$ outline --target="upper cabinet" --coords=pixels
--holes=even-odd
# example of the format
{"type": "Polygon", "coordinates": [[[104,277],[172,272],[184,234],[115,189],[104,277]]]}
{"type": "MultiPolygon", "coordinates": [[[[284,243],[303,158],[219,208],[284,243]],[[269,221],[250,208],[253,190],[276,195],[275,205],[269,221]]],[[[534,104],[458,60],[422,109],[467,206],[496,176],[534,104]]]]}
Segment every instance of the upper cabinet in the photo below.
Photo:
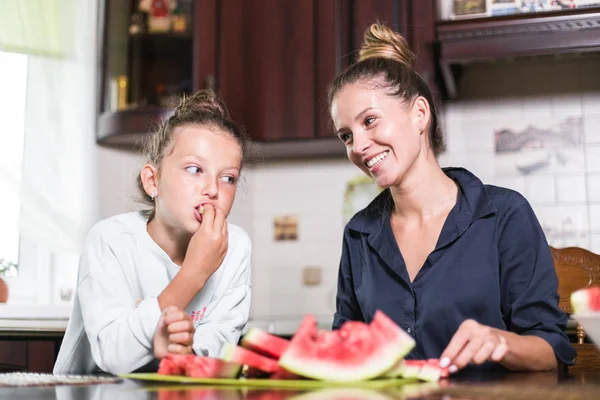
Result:
{"type": "Polygon", "coordinates": [[[130,145],[142,134],[152,128],[151,122],[169,115],[183,93],[191,93],[193,89],[193,39],[192,0],[163,1],[115,0],[107,0],[103,7],[102,41],[100,62],[102,66],[100,80],[98,131],[97,136],[99,143],[130,145]]]}
{"type": "Polygon", "coordinates": [[[152,127],[152,121],[167,117],[181,94],[204,88],[212,88],[219,92],[226,102],[234,119],[245,127],[256,143],[294,143],[294,147],[287,146],[288,152],[276,150],[283,156],[291,156],[297,150],[309,155],[343,154],[343,146],[337,142],[330,125],[327,104],[327,88],[337,74],[354,61],[365,29],[375,21],[385,22],[405,35],[418,54],[419,70],[430,83],[435,84],[434,34],[435,30],[433,0],[238,0],[138,1],[105,0],[103,17],[102,66],[98,131],[98,141],[102,143],[129,146],[152,127]],[[314,146],[305,147],[307,142],[316,142],[314,146]],[[325,138],[331,140],[307,141],[325,138]]]}
{"type": "MultiPolygon", "coordinates": [[[[460,9],[459,13],[467,13],[454,19],[442,18],[436,23],[436,33],[439,49],[438,60],[447,97],[452,98],[460,96],[456,81],[460,75],[462,67],[468,63],[485,60],[492,61],[496,59],[549,55],[572,54],[600,51],[600,1],[532,1],[528,2],[512,1],[485,2],[480,0],[472,3],[482,3],[479,9],[460,9]]],[[[437,10],[446,17],[452,14],[451,8],[447,7],[437,10]]],[[[449,0],[441,0],[440,4],[450,4],[449,0]]]]}

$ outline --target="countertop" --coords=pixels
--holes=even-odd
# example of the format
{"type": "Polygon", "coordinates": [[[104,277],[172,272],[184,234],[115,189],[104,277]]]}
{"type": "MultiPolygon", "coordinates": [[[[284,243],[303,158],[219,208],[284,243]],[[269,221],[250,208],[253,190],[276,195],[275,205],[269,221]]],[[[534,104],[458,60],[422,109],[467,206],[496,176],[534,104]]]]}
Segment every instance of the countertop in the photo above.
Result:
{"type": "MultiPolygon", "coordinates": [[[[71,306],[47,305],[22,305],[0,304],[0,333],[5,332],[65,332],[71,311],[71,306]]],[[[301,317],[289,317],[285,318],[279,317],[265,317],[249,320],[245,328],[245,332],[251,328],[256,327],[273,334],[285,336],[291,336],[297,329],[302,320],[301,317]]],[[[317,321],[320,329],[330,329],[333,318],[333,316],[317,316],[317,321]]]]}
{"type": "Polygon", "coordinates": [[[538,400],[569,399],[596,400],[600,398],[600,371],[562,374],[556,372],[546,373],[511,373],[496,375],[468,375],[458,376],[433,386],[426,384],[409,384],[377,391],[368,389],[322,389],[309,391],[289,390],[240,389],[231,387],[205,387],[197,385],[147,384],[127,380],[113,384],[70,386],[12,388],[0,388],[0,398],[21,399],[123,399],[146,400],[154,399],[167,400],[217,399],[238,400],[283,400],[287,399],[302,400],[341,400],[345,399],[362,400],[441,399],[517,399],[538,400]]]}

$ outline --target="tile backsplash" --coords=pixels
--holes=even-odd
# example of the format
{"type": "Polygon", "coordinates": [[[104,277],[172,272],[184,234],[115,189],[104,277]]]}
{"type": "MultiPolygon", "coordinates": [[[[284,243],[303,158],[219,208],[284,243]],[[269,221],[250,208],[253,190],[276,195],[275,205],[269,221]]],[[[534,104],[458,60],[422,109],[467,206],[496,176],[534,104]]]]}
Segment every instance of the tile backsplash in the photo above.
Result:
{"type": "MultiPolygon", "coordinates": [[[[559,246],[577,245],[600,253],[600,57],[562,59],[536,59],[521,61],[472,65],[467,67],[459,84],[460,100],[446,103],[441,114],[448,149],[440,158],[441,166],[465,166],[485,182],[511,188],[525,195],[532,205],[552,245],[559,246]],[[571,140],[569,145],[535,141],[527,148],[501,154],[497,144],[498,131],[506,130],[522,135],[530,127],[546,132],[556,132],[567,120],[576,122],[563,140],[571,140]],[[582,136],[578,142],[578,131],[582,136]]],[[[346,159],[317,159],[308,161],[268,162],[248,168],[244,181],[240,185],[230,221],[246,229],[253,240],[253,289],[252,318],[294,318],[310,312],[326,318],[332,317],[344,223],[343,204],[346,182],[362,173],[346,159]],[[298,216],[298,239],[294,241],[274,241],[274,218],[285,215],[298,216]],[[321,283],[305,287],[302,280],[304,267],[321,267],[321,283]]],[[[123,169],[130,169],[135,156],[116,154],[113,150],[101,150],[102,166],[116,165],[115,170],[101,168],[101,182],[110,182],[111,193],[107,193],[102,200],[104,216],[128,210],[135,173],[123,174],[123,169]],[[112,180],[118,168],[118,176],[126,176],[127,183],[115,184],[112,180]],[[122,203],[115,202],[115,189],[122,193],[122,203]]]]}

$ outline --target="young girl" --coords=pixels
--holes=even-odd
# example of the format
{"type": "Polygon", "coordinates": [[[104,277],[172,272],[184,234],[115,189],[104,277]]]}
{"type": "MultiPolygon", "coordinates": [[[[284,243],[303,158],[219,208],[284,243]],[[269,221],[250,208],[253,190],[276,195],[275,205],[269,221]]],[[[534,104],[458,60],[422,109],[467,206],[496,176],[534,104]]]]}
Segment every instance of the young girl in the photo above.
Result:
{"type": "Polygon", "coordinates": [[[437,158],[442,148],[442,139],[431,93],[425,82],[414,70],[414,58],[403,37],[384,26],[374,24],[366,33],[358,62],[347,69],[332,84],[329,97],[331,115],[337,134],[346,147],[348,158],[384,190],[372,203],[353,217],[345,229],[338,284],[337,305],[333,326],[338,329],[346,320],[370,320],[379,308],[416,339],[416,347],[408,357],[417,359],[440,358],[440,364],[454,373],[470,365],[474,368],[535,371],[554,369],[561,363],[570,364],[576,355],[564,332],[567,319],[558,307],[557,279],[550,250],[540,225],[529,203],[518,192],[485,184],[464,168],[440,168],[437,158]]]}
{"type": "Polygon", "coordinates": [[[251,243],[246,233],[241,228],[225,222],[233,203],[247,145],[246,135],[230,118],[224,103],[212,91],[200,91],[188,99],[184,98],[171,117],[150,137],[147,146],[148,161],[138,177],[138,186],[143,197],[150,206],[147,210],[114,216],[98,223],[89,231],[81,258],[73,310],[54,370],[54,374],[105,372],[115,374],[156,368],[156,361],[169,352],[174,353],[217,356],[223,343],[236,343],[248,319],[251,293],[250,267],[251,243]]]}

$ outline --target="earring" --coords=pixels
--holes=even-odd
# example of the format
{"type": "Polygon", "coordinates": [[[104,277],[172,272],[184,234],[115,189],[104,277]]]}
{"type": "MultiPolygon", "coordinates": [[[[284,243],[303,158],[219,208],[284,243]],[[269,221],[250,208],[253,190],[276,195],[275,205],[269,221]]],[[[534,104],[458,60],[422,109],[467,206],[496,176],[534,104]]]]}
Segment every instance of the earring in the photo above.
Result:
{"type": "Polygon", "coordinates": [[[150,195],[152,201],[154,201],[154,199],[156,195],[154,191],[152,191],[150,195]]]}

